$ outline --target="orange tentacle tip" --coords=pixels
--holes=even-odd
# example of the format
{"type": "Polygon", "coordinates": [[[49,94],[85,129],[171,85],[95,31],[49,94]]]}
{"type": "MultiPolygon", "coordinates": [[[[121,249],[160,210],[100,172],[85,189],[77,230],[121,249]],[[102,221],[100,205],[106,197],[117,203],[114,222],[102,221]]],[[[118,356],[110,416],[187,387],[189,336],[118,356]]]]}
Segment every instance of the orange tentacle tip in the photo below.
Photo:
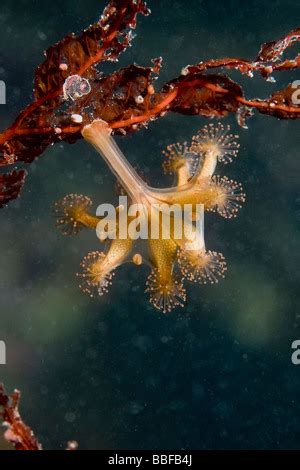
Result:
{"type": "Polygon", "coordinates": [[[211,179],[209,183],[211,190],[212,197],[207,206],[206,210],[216,211],[223,217],[228,219],[236,217],[239,210],[242,206],[246,199],[246,195],[243,191],[243,188],[241,184],[224,176],[215,175],[211,179]]]}
{"type": "Polygon", "coordinates": [[[213,251],[206,251],[204,250],[199,252],[195,251],[190,251],[180,250],[178,254],[178,261],[183,276],[188,280],[194,282],[205,284],[209,283],[213,284],[218,283],[220,279],[224,278],[227,270],[227,266],[225,258],[222,253],[220,253],[213,251]]]}
{"type": "Polygon", "coordinates": [[[204,154],[208,152],[215,154],[219,161],[225,163],[230,163],[238,154],[240,145],[238,142],[239,136],[235,135],[230,132],[230,125],[225,125],[220,122],[216,124],[211,123],[199,130],[192,140],[191,150],[197,153],[204,154]]]}
{"type": "Polygon", "coordinates": [[[150,303],[157,309],[165,313],[170,313],[174,308],[179,307],[184,307],[186,299],[186,291],[180,279],[175,279],[171,274],[169,278],[162,277],[160,271],[156,269],[152,271],[147,280],[145,292],[150,293],[150,303]]]}
{"type": "Polygon", "coordinates": [[[110,271],[109,266],[107,266],[105,262],[106,258],[106,254],[104,252],[94,251],[85,256],[82,261],[81,264],[82,271],[76,275],[80,278],[80,284],[79,286],[82,291],[91,297],[100,297],[107,293],[111,284],[114,275],[114,271],[110,271]]]}

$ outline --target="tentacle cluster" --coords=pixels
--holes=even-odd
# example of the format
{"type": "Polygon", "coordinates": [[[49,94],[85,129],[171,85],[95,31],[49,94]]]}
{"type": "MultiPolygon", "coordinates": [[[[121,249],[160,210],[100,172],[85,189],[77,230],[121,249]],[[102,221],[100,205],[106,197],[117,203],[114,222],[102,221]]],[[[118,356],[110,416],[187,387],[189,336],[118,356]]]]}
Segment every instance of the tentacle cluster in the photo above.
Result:
{"type": "Polygon", "coordinates": [[[216,155],[219,162],[230,163],[238,154],[240,144],[237,142],[238,136],[230,133],[230,125],[224,126],[220,121],[217,125],[211,124],[205,126],[201,129],[198,132],[192,139],[191,151],[195,153],[205,154],[210,152],[216,155]]]}
{"type": "Polygon", "coordinates": [[[54,215],[56,218],[56,226],[59,227],[64,235],[71,235],[76,234],[84,227],[84,223],[82,221],[82,216],[86,213],[88,208],[92,205],[91,199],[86,196],[74,194],[69,194],[62,199],[55,203],[54,210],[54,215]]]}
{"type": "Polygon", "coordinates": [[[239,210],[244,202],[246,197],[241,184],[224,176],[223,177],[216,175],[211,178],[210,184],[211,188],[212,196],[211,200],[206,208],[207,210],[214,211],[216,210],[222,217],[227,218],[232,218],[236,217],[239,210]]]}
{"type": "Polygon", "coordinates": [[[197,282],[205,284],[209,283],[213,284],[218,283],[220,279],[225,277],[227,266],[225,258],[222,253],[218,253],[214,251],[205,251],[205,250],[198,252],[180,250],[178,254],[178,261],[183,276],[188,280],[193,282],[197,282]]]}
{"type": "Polygon", "coordinates": [[[184,306],[186,299],[186,291],[181,280],[180,279],[176,279],[172,276],[168,279],[164,278],[161,274],[159,270],[153,270],[149,276],[146,283],[146,288],[145,292],[149,293],[150,301],[154,307],[160,310],[164,313],[169,313],[175,308],[179,306],[182,307],[184,306]]]}
{"type": "Polygon", "coordinates": [[[180,171],[184,169],[187,173],[189,178],[193,176],[196,172],[198,167],[201,162],[201,158],[199,158],[199,151],[193,151],[186,141],[183,144],[179,143],[172,144],[167,146],[166,150],[162,152],[165,158],[163,165],[163,170],[165,174],[169,174],[171,175],[180,173],[180,171]]]}
{"type": "MultiPolygon", "coordinates": [[[[177,174],[177,182],[178,192],[172,201],[188,204],[202,204],[205,211],[216,212],[223,217],[229,219],[237,216],[237,212],[245,201],[245,195],[241,184],[225,176],[213,175],[218,162],[225,163],[231,163],[237,157],[239,148],[238,135],[231,134],[229,125],[225,126],[221,123],[210,124],[199,130],[193,138],[191,144],[186,143],[169,146],[164,154],[167,158],[167,162],[162,167],[170,169],[177,174]],[[188,157],[192,156],[192,166],[188,157]],[[185,181],[181,178],[185,171],[185,181]],[[182,186],[186,182],[186,186],[182,186]]],[[[188,244],[184,241],[178,242],[177,261],[183,279],[191,282],[205,284],[209,283],[213,284],[224,278],[227,270],[227,265],[224,254],[205,249],[204,233],[198,233],[192,248],[188,248],[188,244]]],[[[204,212],[201,216],[204,230],[204,212]]],[[[196,224],[192,223],[191,228],[195,228],[196,224]]]]}
{"type": "Polygon", "coordinates": [[[94,251],[85,256],[81,263],[82,272],[76,274],[80,279],[80,289],[91,297],[101,296],[108,292],[110,286],[114,275],[114,271],[109,271],[105,263],[106,256],[104,252],[94,251]]]}

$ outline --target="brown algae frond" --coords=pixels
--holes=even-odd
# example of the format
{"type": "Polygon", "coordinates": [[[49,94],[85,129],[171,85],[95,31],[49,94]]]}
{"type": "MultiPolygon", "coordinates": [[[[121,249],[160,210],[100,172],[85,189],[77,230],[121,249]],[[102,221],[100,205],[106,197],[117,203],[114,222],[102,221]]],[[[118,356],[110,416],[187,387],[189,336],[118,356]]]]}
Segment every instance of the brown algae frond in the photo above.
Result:
{"type": "Polygon", "coordinates": [[[164,153],[166,159],[164,171],[173,173],[176,178],[176,185],[169,188],[159,189],[148,186],[130,164],[117,145],[106,122],[97,119],[83,129],[82,134],[86,141],[92,144],[108,164],[127,196],[121,196],[130,201],[130,205],[120,203],[115,212],[117,217],[114,229],[107,228],[111,221],[104,218],[98,211],[96,216],[90,212],[91,201],[83,196],[70,195],[58,202],[55,209],[58,217],[58,226],[63,228],[63,234],[75,233],[84,228],[97,229],[98,243],[105,243],[105,250],[90,253],[83,260],[79,274],[81,290],[91,296],[101,296],[107,293],[116,269],[125,262],[129,262],[138,267],[145,265],[151,269],[146,285],[146,291],[149,295],[151,304],[164,313],[170,313],[174,308],[185,305],[186,295],[184,282],[188,281],[200,283],[217,283],[225,274],[227,266],[224,256],[216,251],[207,250],[204,235],[204,219],[206,211],[213,211],[226,218],[235,217],[245,199],[241,185],[223,176],[214,176],[217,162],[227,162],[237,155],[238,150],[237,137],[231,135],[228,128],[220,124],[207,126],[196,134],[191,143],[169,145],[164,153]],[[159,230],[154,235],[152,229],[155,222],[159,230]],[[132,227],[138,232],[138,236],[132,236],[132,227]],[[133,205],[138,207],[136,213],[132,212],[133,205]],[[142,237],[143,232],[142,227],[146,228],[146,235],[142,237]],[[186,207],[190,210],[186,217],[186,207]]]}

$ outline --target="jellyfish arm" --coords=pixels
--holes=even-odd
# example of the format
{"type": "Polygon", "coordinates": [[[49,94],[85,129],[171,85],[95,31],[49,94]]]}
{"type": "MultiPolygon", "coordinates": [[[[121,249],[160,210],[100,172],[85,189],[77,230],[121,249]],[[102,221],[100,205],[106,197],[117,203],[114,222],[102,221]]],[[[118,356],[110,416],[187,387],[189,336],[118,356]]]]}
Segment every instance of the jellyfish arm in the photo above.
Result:
{"type": "Polygon", "coordinates": [[[179,306],[183,307],[186,300],[186,292],[181,279],[174,271],[177,249],[177,245],[172,239],[164,240],[160,239],[154,240],[149,239],[149,245],[150,257],[153,264],[153,269],[148,278],[146,284],[146,292],[149,293],[149,300],[153,306],[164,313],[169,313],[175,308],[179,306]]]}
{"type": "MultiPolygon", "coordinates": [[[[233,136],[219,124],[213,128],[205,128],[194,137],[190,146],[177,144],[167,149],[169,168],[179,170],[177,186],[161,189],[149,187],[136,173],[117,145],[107,124],[99,119],[84,128],[82,132],[84,139],[91,144],[104,159],[128,194],[132,202],[141,203],[148,209],[148,223],[152,228],[155,221],[159,236],[148,236],[147,243],[152,271],[147,280],[146,290],[154,307],[165,313],[172,311],[175,307],[185,305],[186,295],[182,279],[194,282],[207,283],[217,283],[224,275],[227,268],[225,258],[221,253],[206,250],[204,238],[204,211],[216,210],[221,216],[229,218],[235,216],[245,198],[239,185],[225,177],[217,177],[213,175],[218,161],[225,163],[231,162],[238,152],[237,136],[233,136]],[[171,207],[176,204],[183,209],[186,203],[192,207],[191,218],[180,222],[182,230],[179,235],[175,229],[177,216],[171,212],[171,207]],[[166,222],[171,229],[169,238],[163,236],[166,222]],[[156,209],[156,203],[165,203],[165,213],[162,208],[156,209]],[[160,209],[164,217],[160,218],[160,209]]],[[[95,281],[95,273],[103,272],[103,265],[107,266],[107,258],[103,256],[95,263],[95,255],[91,255],[93,268],[88,268],[89,273],[84,275],[90,285],[91,273],[93,273],[93,283],[98,285],[95,281]]],[[[110,249],[115,249],[121,241],[113,241],[110,249]]],[[[131,247],[129,237],[127,232],[127,244],[131,247]]],[[[90,293],[90,288],[85,286],[85,291],[90,293]]],[[[101,286],[100,293],[104,292],[101,286]]]]}
{"type": "Polygon", "coordinates": [[[109,287],[112,283],[112,280],[115,273],[115,269],[123,263],[127,258],[132,246],[132,241],[129,239],[123,240],[117,239],[112,241],[106,253],[97,251],[95,252],[90,252],[82,261],[81,266],[82,270],[77,275],[80,280],[80,287],[82,291],[90,296],[90,297],[101,296],[108,292],[109,287]]]}

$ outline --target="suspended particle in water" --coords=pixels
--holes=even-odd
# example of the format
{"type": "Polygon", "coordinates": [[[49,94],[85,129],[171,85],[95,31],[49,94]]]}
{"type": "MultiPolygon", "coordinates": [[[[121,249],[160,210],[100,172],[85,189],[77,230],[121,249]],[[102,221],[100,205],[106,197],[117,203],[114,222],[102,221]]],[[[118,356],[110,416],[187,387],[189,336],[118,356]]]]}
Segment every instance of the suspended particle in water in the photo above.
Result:
{"type": "Polygon", "coordinates": [[[64,99],[66,100],[70,99],[74,101],[79,98],[90,93],[91,89],[91,88],[90,84],[88,80],[78,75],[74,75],[67,77],[67,78],[64,83],[63,88],[64,99]]]}

